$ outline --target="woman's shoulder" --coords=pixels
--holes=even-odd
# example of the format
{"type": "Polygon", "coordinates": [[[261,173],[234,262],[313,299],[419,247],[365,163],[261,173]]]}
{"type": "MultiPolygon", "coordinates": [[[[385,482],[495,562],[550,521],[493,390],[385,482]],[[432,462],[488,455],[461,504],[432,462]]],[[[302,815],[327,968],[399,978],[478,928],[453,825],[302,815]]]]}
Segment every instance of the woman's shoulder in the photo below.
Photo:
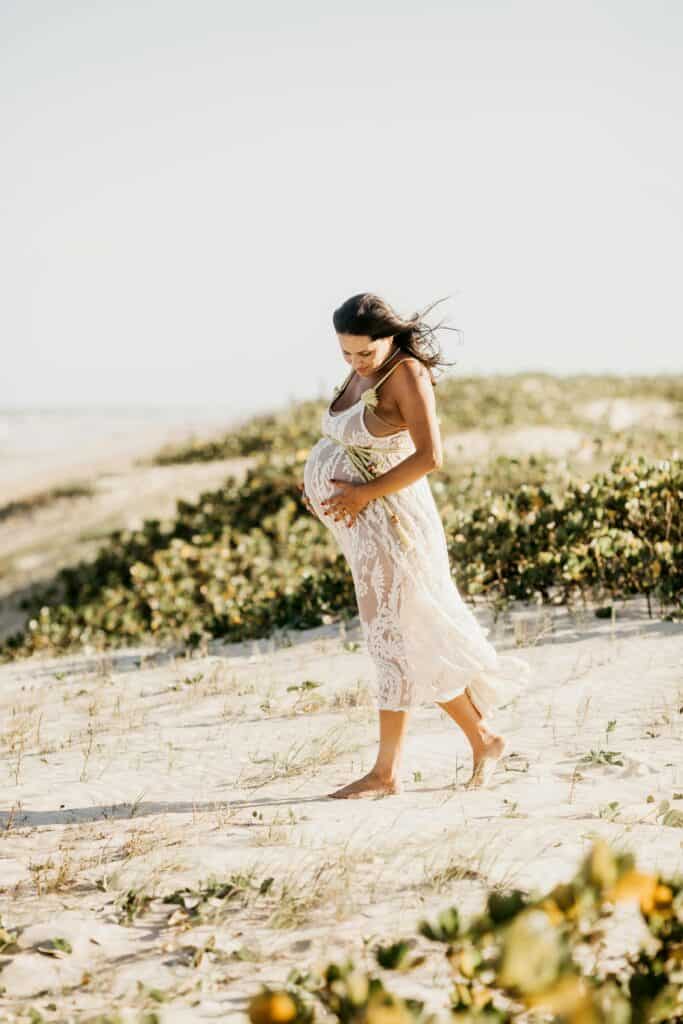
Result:
{"type": "Polygon", "coordinates": [[[397,366],[405,365],[400,374],[394,374],[397,385],[399,382],[396,378],[402,378],[406,380],[410,378],[415,381],[426,380],[433,384],[434,380],[431,370],[424,362],[415,356],[407,353],[401,359],[397,361],[397,366]]]}
{"type": "Polygon", "coordinates": [[[421,372],[422,368],[427,369],[424,363],[417,357],[409,353],[405,353],[397,362],[398,365],[406,364],[413,369],[413,372],[421,372]]]}

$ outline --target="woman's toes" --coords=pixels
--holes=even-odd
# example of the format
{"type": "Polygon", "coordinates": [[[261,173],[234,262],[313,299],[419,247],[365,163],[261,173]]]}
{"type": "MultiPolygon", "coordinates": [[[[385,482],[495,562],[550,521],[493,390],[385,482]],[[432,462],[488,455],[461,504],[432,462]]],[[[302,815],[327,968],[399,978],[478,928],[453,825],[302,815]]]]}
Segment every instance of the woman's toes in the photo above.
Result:
{"type": "Polygon", "coordinates": [[[491,780],[506,747],[506,742],[503,737],[491,735],[484,743],[482,750],[473,757],[473,770],[471,776],[464,788],[479,788],[488,784],[491,780]]]}

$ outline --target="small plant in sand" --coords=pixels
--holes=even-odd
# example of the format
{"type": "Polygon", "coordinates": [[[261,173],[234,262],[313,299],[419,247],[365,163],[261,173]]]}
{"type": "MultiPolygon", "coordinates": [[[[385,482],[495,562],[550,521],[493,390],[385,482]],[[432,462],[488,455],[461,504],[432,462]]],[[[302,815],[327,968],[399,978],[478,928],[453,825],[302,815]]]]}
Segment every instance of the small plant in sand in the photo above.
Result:
{"type": "Polygon", "coordinates": [[[362,908],[357,883],[362,879],[364,886],[363,899],[373,901],[377,890],[376,881],[368,877],[367,865],[375,864],[379,858],[380,848],[372,835],[373,843],[361,849],[354,845],[335,846],[331,855],[326,854],[319,860],[320,847],[313,847],[314,861],[308,868],[302,864],[291,870],[274,885],[271,894],[269,925],[281,929],[297,928],[314,920],[323,922],[332,918],[339,920],[346,919],[362,908]]]}
{"type": "Polygon", "coordinates": [[[289,713],[294,715],[299,714],[310,714],[320,711],[328,706],[328,700],[323,694],[315,692],[322,687],[322,683],[311,680],[305,680],[298,684],[293,684],[286,687],[286,692],[296,693],[297,697],[292,705],[289,713]]]}
{"type": "Polygon", "coordinates": [[[589,694],[580,703],[577,708],[576,719],[577,728],[580,729],[585,725],[587,718],[590,705],[593,696],[589,694]]]}
{"type": "Polygon", "coordinates": [[[287,692],[305,693],[323,686],[320,682],[309,680],[305,680],[298,684],[290,685],[286,687],[287,692]]]}
{"type": "Polygon", "coordinates": [[[19,785],[26,739],[25,735],[21,734],[13,740],[9,747],[9,751],[14,757],[12,769],[15,785],[19,785]]]}
{"type": "Polygon", "coordinates": [[[480,880],[482,876],[473,864],[462,861],[456,855],[437,868],[425,869],[423,887],[436,892],[442,892],[450,887],[453,883],[464,880],[480,880]]]}
{"type": "Polygon", "coordinates": [[[663,708],[657,710],[648,723],[644,735],[648,738],[657,738],[665,729],[671,737],[672,736],[678,738],[681,727],[681,714],[683,714],[683,709],[679,710],[681,706],[680,696],[678,699],[674,698],[674,703],[673,707],[665,700],[663,708]]]}
{"type": "Polygon", "coordinates": [[[119,922],[130,924],[140,915],[146,911],[153,897],[142,890],[134,888],[130,888],[117,899],[115,903],[116,911],[119,922]]]}
{"type": "Polygon", "coordinates": [[[204,674],[202,672],[198,672],[193,675],[186,676],[182,679],[182,683],[184,686],[191,687],[201,683],[204,678],[204,674]]]}
{"type": "Polygon", "coordinates": [[[0,838],[6,837],[15,826],[15,821],[17,814],[21,811],[22,805],[22,801],[18,800],[12,804],[12,805],[8,812],[6,812],[7,816],[3,825],[3,830],[0,834],[0,838]]]}
{"type": "Polygon", "coordinates": [[[662,825],[670,827],[683,828],[683,810],[672,808],[668,800],[662,800],[657,809],[657,817],[662,825]]]}
{"type": "Polygon", "coordinates": [[[293,743],[286,751],[276,751],[265,757],[259,757],[251,753],[250,760],[255,764],[268,765],[262,772],[240,780],[240,784],[250,788],[258,788],[278,779],[293,777],[336,761],[341,755],[362,746],[358,743],[355,748],[349,747],[342,730],[333,726],[325,735],[293,743]]]}
{"type": "Polygon", "coordinates": [[[276,891],[277,901],[269,919],[269,926],[280,929],[290,929],[299,927],[308,922],[315,911],[324,907],[326,916],[340,918],[350,915],[355,905],[350,886],[350,881],[353,859],[340,854],[333,859],[326,859],[314,865],[311,871],[304,873],[300,870],[290,872],[280,883],[276,891]]]}
{"type": "Polygon", "coordinates": [[[596,750],[591,749],[588,753],[582,756],[579,760],[580,764],[623,766],[623,762],[621,752],[600,749],[596,750]]]}
{"type": "Polygon", "coordinates": [[[332,698],[330,706],[334,709],[340,709],[344,710],[357,707],[362,708],[374,708],[374,701],[372,692],[366,681],[359,679],[354,686],[337,691],[332,698]]]}
{"type": "Polygon", "coordinates": [[[30,735],[36,728],[38,737],[37,741],[39,745],[39,734],[42,712],[38,717],[37,725],[33,719],[33,712],[37,705],[27,705],[22,707],[12,707],[9,714],[5,716],[6,731],[0,735],[0,745],[6,750],[6,761],[15,785],[19,785],[24,762],[25,755],[30,746],[30,735]]]}
{"type": "Polygon", "coordinates": [[[520,646],[535,647],[544,639],[553,635],[555,627],[552,615],[548,612],[544,612],[539,615],[535,616],[533,622],[529,623],[528,619],[523,619],[521,623],[523,630],[520,638],[517,633],[518,622],[515,622],[515,640],[516,646],[520,646]]]}
{"type": "Polygon", "coordinates": [[[267,877],[258,884],[255,880],[255,870],[244,874],[236,873],[223,883],[213,875],[202,885],[195,889],[188,887],[178,889],[162,897],[162,903],[176,905],[178,910],[173,912],[171,916],[175,923],[184,916],[209,921],[215,920],[223,915],[226,909],[242,909],[256,896],[263,896],[268,893],[274,881],[273,877],[267,877]]]}
{"type": "MultiPolygon", "coordinates": [[[[256,846],[266,846],[280,844],[289,844],[292,838],[291,827],[297,823],[298,819],[291,806],[286,813],[278,811],[268,824],[264,831],[257,830],[253,842],[256,846]]],[[[254,816],[258,812],[254,811],[254,816]]]]}
{"type": "Polygon", "coordinates": [[[274,823],[270,823],[263,832],[256,832],[251,841],[254,846],[262,846],[288,845],[291,839],[291,834],[287,829],[277,825],[274,823]]]}
{"type": "Polygon", "coordinates": [[[18,932],[9,930],[5,928],[2,922],[2,918],[0,918],[0,955],[10,955],[18,951],[19,947],[17,945],[18,932]]]}
{"type": "Polygon", "coordinates": [[[80,781],[86,781],[88,772],[88,765],[92,752],[94,740],[94,734],[92,724],[89,722],[87,730],[87,740],[84,744],[82,749],[83,753],[83,764],[80,776],[80,781]]]}
{"type": "Polygon", "coordinates": [[[503,799],[504,809],[504,817],[511,818],[522,818],[527,816],[523,812],[519,811],[519,805],[518,801],[509,800],[505,798],[503,799]]]}
{"type": "Polygon", "coordinates": [[[614,822],[617,818],[619,813],[619,801],[612,801],[607,804],[602,806],[598,810],[598,815],[601,819],[614,822]]]}
{"type": "Polygon", "coordinates": [[[420,889],[438,893],[449,891],[455,883],[465,880],[470,881],[483,881],[493,873],[496,868],[499,854],[494,845],[489,842],[482,843],[475,848],[462,853],[453,848],[453,841],[445,843],[446,854],[429,855],[424,862],[420,889]]]}
{"type": "Polygon", "coordinates": [[[157,831],[148,829],[138,828],[133,828],[126,835],[125,840],[119,851],[119,856],[125,861],[129,861],[137,857],[143,856],[159,845],[159,836],[157,831]]]}
{"type": "Polygon", "coordinates": [[[212,807],[216,817],[216,830],[222,830],[233,818],[235,810],[228,802],[218,802],[212,807]]]}
{"type": "Polygon", "coordinates": [[[71,943],[65,938],[59,936],[36,947],[36,951],[42,954],[56,958],[62,958],[70,955],[73,951],[71,943]]]}
{"type": "Polygon", "coordinates": [[[41,896],[46,893],[62,891],[71,887],[78,877],[78,868],[73,859],[71,851],[68,847],[60,847],[60,857],[55,861],[51,856],[44,862],[29,862],[29,868],[37,894],[41,896]]]}

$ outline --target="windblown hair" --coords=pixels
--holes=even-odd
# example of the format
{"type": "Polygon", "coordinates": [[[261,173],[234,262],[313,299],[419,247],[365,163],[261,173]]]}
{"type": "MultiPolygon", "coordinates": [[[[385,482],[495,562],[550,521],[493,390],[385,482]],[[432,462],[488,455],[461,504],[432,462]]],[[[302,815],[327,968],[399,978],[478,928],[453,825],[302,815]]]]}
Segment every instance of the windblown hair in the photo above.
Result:
{"type": "Polygon", "coordinates": [[[424,318],[428,312],[445,299],[438,300],[410,318],[402,318],[380,297],[372,293],[359,293],[346,300],[333,314],[333,325],[337,333],[368,336],[373,340],[393,336],[396,346],[417,359],[428,368],[434,384],[433,368],[455,364],[443,360],[436,333],[440,329],[455,330],[459,332],[458,328],[445,326],[442,321],[432,327],[424,318]]]}

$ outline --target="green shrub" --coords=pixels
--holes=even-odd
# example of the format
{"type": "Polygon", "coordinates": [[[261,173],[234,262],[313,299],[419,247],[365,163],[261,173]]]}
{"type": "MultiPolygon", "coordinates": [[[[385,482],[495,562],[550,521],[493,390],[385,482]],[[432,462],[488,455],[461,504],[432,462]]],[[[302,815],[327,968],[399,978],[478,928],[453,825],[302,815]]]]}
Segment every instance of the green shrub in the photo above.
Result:
{"type": "Polygon", "coordinates": [[[607,592],[617,599],[636,594],[657,595],[662,605],[680,603],[683,592],[683,462],[679,459],[650,464],[643,458],[624,456],[614,460],[609,472],[597,474],[589,483],[571,482],[559,502],[541,485],[523,485],[508,495],[498,496],[470,511],[454,514],[449,525],[449,553],[465,593],[527,600],[538,597],[562,603],[579,594],[607,592]]]}
{"type": "MultiPolygon", "coordinates": [[[[210,638],[241,640],[266,636],[277,627],[305,628],[357,612],[352,574],[329,529],[303,509],[297,486],[306,449],[292,455],[269,455],[248,471],[242,483],[230,476],[219,490],[202,494],[195,504],[179,500],[173,522],[148,521],[137,531],[116,531],[92,562],[60,570],[53,584],[25,602],[29,623],[0,646],[3,661],[40,650],[51,652],[77,650],[85,643],[99,650],[149,639],[181,641],[193,645],[210,638]]],[[[683,464],[680,459],[655,463],[624,457],[586,483],[570,481],[559,496],[538,483],[522,485],[498,495],[470,476],[467,509],[461,506],[461,482],[438,480],[433,489],[442,511],[454,576],[463,596],[481,595],[496,603],[514,599],[565,602],[577,595],[609,593],[613,598],[639,594],[681,607],[683,591],[683,464]]]]}

